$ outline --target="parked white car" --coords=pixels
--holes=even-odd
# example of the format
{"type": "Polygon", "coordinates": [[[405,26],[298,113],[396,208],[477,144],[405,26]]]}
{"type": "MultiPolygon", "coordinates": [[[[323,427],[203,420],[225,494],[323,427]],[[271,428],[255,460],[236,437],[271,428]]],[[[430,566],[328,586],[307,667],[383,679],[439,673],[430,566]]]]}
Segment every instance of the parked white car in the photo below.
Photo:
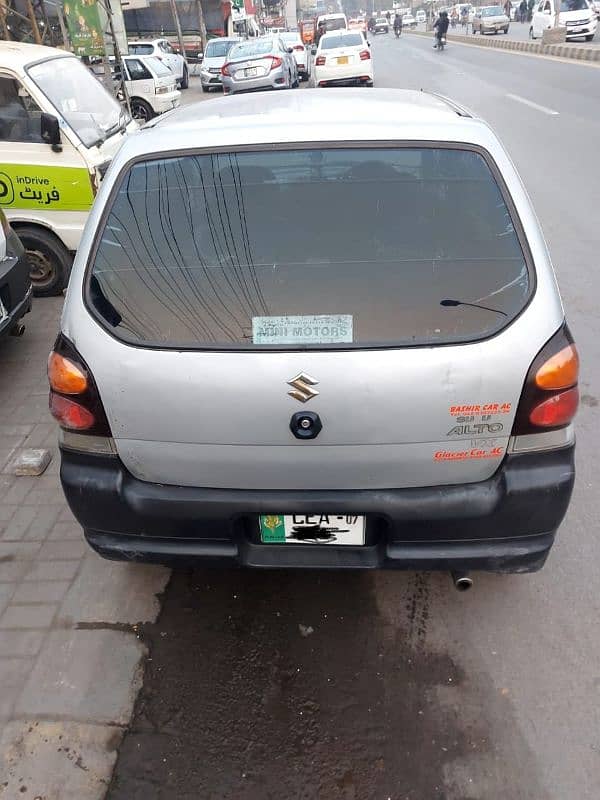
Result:
{"type": "MultiPolygon", "coordinates": [[[[559,16],[559,23],[567,28],[567,39],[580,38],[584,37],[586,41],[591,41],[594,37],[598,23],[597,16],[591,8],[587,0],[561,0],[559,16]]],[[[535,9],[529,32],[532,39],[541,38],[545,29],[554,27],[557,4],[554,0],[541,0],[535,9]]]]}
{"type": "Polygon", "coordinates": [[[206,93],[211,91],[213,88],[222,89],[222,82],[221,69],[226,62],[230,49],[241,41],[239,37],[223,37],[210,40],[207,44],[200,72],[202,91],[206,93]]]}
{"type": "Polygon", "coordinates": [[[307,81],[309,78],[310,70],[308,52],[298,31],[281,33],[280,37],[286,46],[293,48],[293,53],[297,66],[299,76],[302,81],[307,81]]]}
{"type": "Polygon", "coordinates": [[[167,39],[160,38],[152,40],[140,40],[128,42],[129,54],[134,55],[155,56],[169,67],[176,77],[180,89],[187,89],[189,85],[189,71],[184,57],[180,54],[176,53],[167,39]]]}
{"type": "Polygon", "coordinates": [[[420,10],[416,12],[416,20],[417,24],[422,24],[426,23],[426,13],[424,10],[420,9],[420,10]]]}
{"type": "Polygon", "coordinates": [[[171,70],[162,62],[153,56],[125,56],[123,60],[125,68],[125,86],[129,96],[132,116],[141,123],[146,122],[156,116],[179,106],[181,93],[177,90],[175,77],[171,70]]]}
{"type": "Polygon", "coordinates": [[[373,67],[370,49],[362,34],[356,31],[349,31],[340,30],[324,34],[321,38],[317,48],[313,48],[312,52],[315,58],[313,70],[315,86],[320,87],[331,85],[344,85],[355,84],[373,86],[373,67]]]}

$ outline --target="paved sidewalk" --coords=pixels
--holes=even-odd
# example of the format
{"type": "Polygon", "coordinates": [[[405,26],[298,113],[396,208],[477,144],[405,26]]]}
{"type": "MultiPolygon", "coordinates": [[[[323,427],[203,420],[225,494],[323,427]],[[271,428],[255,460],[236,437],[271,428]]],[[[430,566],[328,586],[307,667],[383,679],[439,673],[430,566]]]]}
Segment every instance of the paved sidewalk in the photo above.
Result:
{"type": "Polygon", "coordinates": [[[25,336],[0,342],[0,799],[5,800],[97,800],[105,795],[123,730],[129,721],[141,679],[145,651],[135,632],[137,623],[155,620],[159,607],[157,596],[164,588],[169,574],[166,569],[102,561],[85,545],[81,531],[67,507],[60,489],[56,426],[49,416],[45,370],[47,356],[57,332],[62,298],[38,299],[26,321],[25,336]],[[15,477],[10,470],[13,456],[25,447],[52,449],[53,459],[42,477],[15,477]]]}

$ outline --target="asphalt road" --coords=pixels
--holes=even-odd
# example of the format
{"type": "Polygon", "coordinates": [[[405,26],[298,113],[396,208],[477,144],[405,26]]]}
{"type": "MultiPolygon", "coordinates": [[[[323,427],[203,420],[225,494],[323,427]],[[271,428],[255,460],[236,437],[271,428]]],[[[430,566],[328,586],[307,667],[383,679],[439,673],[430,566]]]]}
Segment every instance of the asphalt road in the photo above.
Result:
{"type": "Polygon", "coordinates": [[[499,134],[514,159],[538,211],[558,273],[568,316],[583,359],[582,406],[578,423],[578,478],[573,502],[546,568],[533,576],[478,575],[471,593],[456,594],[447,576],[404,573],[337,574],[193,570],[172,575],[158,623],[143,630],[151,652],[133,723],[121,749],[108,800],[203,800],[293,798],[360,800],[598,800],[600,783],[600,588],[596,465],[600,442],[600,335],[597,216],[600,175],[596,142],[600,141],[600,72],[595,67],[457,45],[438,55],[426,39],[404,36],[398,42],[392,36],[373,41],[376,86],[426,88],[448,95],[486,118],[499,134]]]}
{"type": "MultiPolygon", "coordinates": [[[[486,37],[497,38],[502,39],[506,38],[517,41],[530,41],[529,32],[531,26],[530,22],[522,23],[515,21],[511,21],[508,34],[485,34],[486,37]]],[[[594,48],[600,46],[600,34],[597,34],[591,42],[586,42],[583,37],[569,40],[568,44],[581,46],[585,48],[593,47],[594,48]]],[[[465,32],[459,23],[454,29],[450,28],[449,31],[450,35],[455,34],[464,35],[465,32]]],[[[416,29],[420,31],[425,31],[425,25],[421,25],[416,29]]],[[[481,34],[477,34],[472,38],[478,39],[481,34]]],[[[471,26],[469,26],[468,34],[471,35],[471,26]]]]}

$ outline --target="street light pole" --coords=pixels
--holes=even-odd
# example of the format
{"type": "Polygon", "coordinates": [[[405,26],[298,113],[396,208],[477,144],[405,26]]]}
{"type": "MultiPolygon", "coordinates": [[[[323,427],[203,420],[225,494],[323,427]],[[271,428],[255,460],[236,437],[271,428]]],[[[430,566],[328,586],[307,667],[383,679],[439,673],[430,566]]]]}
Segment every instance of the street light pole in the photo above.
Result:
{"type": "Polygon", "coordinates": [[[178,11],[176,5],[176,0],[170,0],[170,4],[175,25],[181,54],[184,60],[187,65],[187,60],[186,56],[184,43],[178,11]]]}

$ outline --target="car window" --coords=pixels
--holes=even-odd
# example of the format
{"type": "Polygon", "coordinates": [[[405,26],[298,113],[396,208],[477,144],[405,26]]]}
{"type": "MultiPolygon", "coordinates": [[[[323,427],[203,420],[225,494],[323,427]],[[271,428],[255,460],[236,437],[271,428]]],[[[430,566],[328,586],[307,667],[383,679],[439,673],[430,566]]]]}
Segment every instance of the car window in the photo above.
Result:
{"type": "Polygon", "coordinates": [[[149,55],[153,54],[154,50],[154,44],[130,44],[128,48],[131,55],[149,55]]]}
{"type": "Polygon", "coordinates": [[[562,0],[561,5],[561,12],[580,11],[589,10],[587,0],[562,0]]]}
{"type": "Polygon", "coordinates": [[[243,58],[256,55],[264,55],[270,53],[273,47],[273,40],[269,39],[263,39],[253,42],[245,42],[234,47],[230,50],[229,57],[232,59],[239,58],[243,58]]]}
{"type": "Polygon", "coordinates": [[[483,16],[496,16],[503,15],[504,12],[500,6],[492,7],[483,9],[483,16]]]}
{"type": "Polygon", "coordinates": [[[310,149],[178,156],[134,164],[121,180],[101,228],[90,267],[88,302],[114,335],[131,342],[165,347],[260,348],[262,326],[306,325],[317,316],[331,318],[333,325],[345,325],[345,347],[416,345],[477,340],[501,329],[522,310],[530,295],[532,281],[505,199],[484,157],[474,150],[439,147],[310,149]]]}
{"type": "Polygon", "coordinates": [[[19,81],[11,77],[0,75],[0,141],[25,143],[30,142],[39,143],[43,141],[41,137],[41,110],[25,89],[21,85],[19,81]]]}
{"type": "Polygon", "coordinates": [[[208,42],[205,52],[205,58],[225,57],[233,46],[235,44],[230,41],[220,41],[216,39],[208,42]]]}
{"type": "Polygon", "coordinates": [[[127,65],[130,77],[132,81],[141,80],[152,79],[153,77],[149,70],[146,67],[139,59],[127,59],[127,65]]]}
{"type": "Polygon", "coordinates": [[[320,49],[325,50],[334,49],[343,47],[360,46],[364,43],[362,37],[359,33],[354,34],[346,34],[323,37],[320,44],[320,49]]]}
{"type": "Polygon", "coordinates": [[[166,77],[174,75],[172,71],[163,61],[156,57],[152,56],[146,58],[146,63],[154,72],[156,76],[161,77],[166,77]]]}

